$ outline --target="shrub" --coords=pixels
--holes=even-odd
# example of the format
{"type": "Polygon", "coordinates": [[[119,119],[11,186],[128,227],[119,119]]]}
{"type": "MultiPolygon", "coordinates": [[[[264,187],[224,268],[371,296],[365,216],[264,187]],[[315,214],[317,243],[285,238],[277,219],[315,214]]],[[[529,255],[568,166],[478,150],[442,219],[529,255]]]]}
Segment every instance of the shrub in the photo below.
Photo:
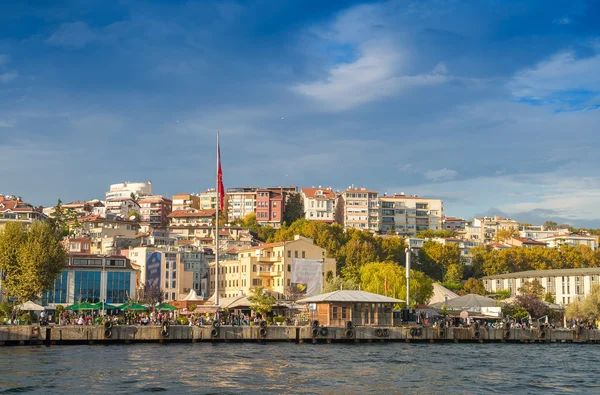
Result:
{"type": "Polygon", "coordinates": [[[177,323],[180,325],[187,325],[189,324],[189,320],[185,317],[178,317],[177,319],[177,323]]]}

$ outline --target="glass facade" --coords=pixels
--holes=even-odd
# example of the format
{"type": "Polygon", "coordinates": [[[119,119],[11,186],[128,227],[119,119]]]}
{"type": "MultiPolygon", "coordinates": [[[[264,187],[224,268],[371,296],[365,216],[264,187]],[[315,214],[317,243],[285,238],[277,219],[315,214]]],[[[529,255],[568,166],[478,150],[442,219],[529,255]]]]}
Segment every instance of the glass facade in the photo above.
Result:
{"type": "Polygon", "coordinates": [[[57,278],[55,281],[54,289],[49,291],[44,292],[42,296],[42,305],[46,306],[51,303],[60,304],[64,304],[67,302],[68,280],[68,271],[63,271],[57,278]]]}
{"type": "Polygon", "coordinates": [[[107,286],[106,303],[125,303],[130,289],[131,273],[129,272],[107,272],[107,286]]]}
{"type": "Polygon", "coordinates": [[[100,285],[101,271],[75,271],[75,275],[74,300],[76,303],[80,301],[85,302],[96,303],[100,301],[100,285]]]}

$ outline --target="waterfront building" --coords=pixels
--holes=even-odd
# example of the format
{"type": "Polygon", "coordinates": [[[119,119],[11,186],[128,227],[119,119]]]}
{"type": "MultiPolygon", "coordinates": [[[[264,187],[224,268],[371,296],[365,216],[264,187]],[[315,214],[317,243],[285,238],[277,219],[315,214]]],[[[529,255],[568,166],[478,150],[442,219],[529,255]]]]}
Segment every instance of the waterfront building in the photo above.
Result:
{"type": "Polygon", "coordinates": [[[402,300],[381,295],[359,290],[339,290],[332,292],[313,296],[298,300],[298,304],[308,304],[312,320],[318,321],[320,325],[343,327],[350,321],[353,326],[392,326],[394,322],[394,315],[393,313],[394,305],[406,302],[402,300]]]}
{"type": "Polygon", "coordinates": [[[336,205],[336,221],[345,227],[376,232],[380,231],[379,222],[379,207],[378,192],[364,188],[354,188],[353,185],[339,195],[336,205]]]}
{"type": "Polygon", "coordinates": [[[575,300],[585,297],[590,291],[592,286],[600,284],[600,268],[577,268],[573,269],[535,270],[487,276],[483,278],[484,286],[487,292],[493,293],[504,290],[509,290],[511,296],[515,296],[519,294],[518,290],[525,282],[536,280],[544,287],[545,293],[550,293],[557,304],[566,305],[575,300]]]}
{"type": "Polygon", "coordinates": [[[301,188],[301,195],[303,203],[304,216],[307,220],[314,221],[320,221],[328,223],[333,223],[335,219],[335,209],[336,197],[331,188],[321,188],[320,186],[317,188],[301,188]]]}
{"type": "MultiPolygon", "coordinates": [[[[306,260],[322,262],[322,285],[328,272],[335,276],[336,272],[336,262],[334,258],[327,258],[325,249],[314,244],[313,240],[298,235],[291,241],[265,244],[236,251],[225,251],[223,258],[219,263],[219,286],[220,296],[226,298],[241,295],[250,295],[252,290],[257,287],[262,287],[279,300],[286,300],[298,293],[292,288],[292,271],[295,270],[295,265],[301,265],[306,260]]],[[[214,294],[215,284],[215,263],[210,262],[210,295],[214,294]]]]}
{"type": "Polygon", "coordinates": [[[420,231],[431,230],[436,231],[442,229],[442,224],[443,202],[439,199],[433,199],[421,197],[417,195],[407,195],[402,194],[390,196],[385,195],[379,197],[380,232],[385,233],[391,232],[407,236],[413,236],[420,231]]]}
{"type": "Polygon", "coordinates": [[[180,210],[197,209],[201,209],[201,197],[195,194],[182,193],[172,196],[172,210],[175,211],[180,210]]]}
{"type": "Polygon", "coordinates": [[[140,220],[141,224],[154,228],[166,228],[168,221],[168,217],[172,210],[172,200],[159,196],[149,196],[138,201],[140,208],[140,220]]]}
{"type": "Polygon", "coordinates": [[[60,304],[65,306],[78,302],[86,302],[95,303],[99,302],[112,303],[124,303],[130,298],[136,298],[136,274],[129,261],[126,257],[115,255],[110,256],[90,254],[73,254],[69,255],[67,266],[56,279],[53,289],[42,294],[42,302],[43,306],[60,304]]]}
{"type": "Polygon", "coordinates": [[[146,182],[126,182],[117,184],[113,184],[109,186],[109,191],[105,193],[106,200],[109,200],[121,198],[129,198],[133,195],[136,199],[141,197],[148,196],[152,196],[152,181],[146,182]]]}
{"type": "Polygon", "coordinates": [[[30,204],[22,201],[22,198],[9,195],[0,195],[0,231],[8,221],[17,221],[26,226],[34,222],[33,221],[38,220],[45,221],[48,217],[43,213],[43,209],[41,207],[37,208],[30,204]]]}

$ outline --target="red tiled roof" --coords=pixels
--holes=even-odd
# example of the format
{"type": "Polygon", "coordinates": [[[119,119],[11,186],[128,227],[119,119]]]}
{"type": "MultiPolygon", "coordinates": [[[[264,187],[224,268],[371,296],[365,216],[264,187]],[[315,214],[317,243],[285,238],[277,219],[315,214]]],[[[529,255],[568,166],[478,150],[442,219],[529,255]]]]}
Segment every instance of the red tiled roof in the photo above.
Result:
{"type": "Polygon", "coordinates": [[[15,212],[24,212],[39,211],[28,203],[22,201],[16,200],[0,200],[0,212],[12,211],[15,212]]]}
{"type": "Polygon", "coordinates": [[[146,198],[143,198],[138,201],[138,203],[159,203],[163,202],[168,203],[172,203],[172,200],[162,197],[150,197],[146,198]]]}
{"type": "Polygon", "coordinates": [[[515,240],[517,240],[523,243],[524,244],[541,245],[545,245],[548,243],[533,240],[528,238],[515,238],[515,240]]]}
{"type": "Polygon", "coordinates": [[[211,217],[215,216],[217,210],[213,209],[208,209],[206,210],[176,210],[169,214],[168,217],[170,218],[193,217],[211,217]]]}
{"type": "Polygon", "coordinates": [[[239,251],[240,252],[253,251],[258,249],[269,248],[275,247],[282,246],[286,243],[284,242],[278,242],[274,243],[270,243],[264,244],[249,248],[244,249],[239,251]]]}
{"type": "Polygon", "coordinates": [[[320,198],[331,199],[335,198],[335,196],[332,190],[324,188],[302,188],[301,191],[307,198],[320,198]],[[315,195],[317,191],[322,191],[323,195],[319,197],[316,197],[315,195]]]}

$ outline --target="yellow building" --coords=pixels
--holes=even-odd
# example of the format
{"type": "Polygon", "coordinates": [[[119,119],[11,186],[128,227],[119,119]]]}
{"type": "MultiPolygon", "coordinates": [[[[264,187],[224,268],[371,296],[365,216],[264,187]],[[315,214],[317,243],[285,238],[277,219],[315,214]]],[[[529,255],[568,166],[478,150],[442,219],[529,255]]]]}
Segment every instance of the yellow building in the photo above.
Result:
{"type": "MultiPolygon", "coordinates": [[[[287,300],[291,295],[298,294],[292,287],[292,276],[293,266],[302,259],[317,260],[323,263],[322,274],[322,285],[328,272],[336,276],[336,259],[326,257],[326,250],[314,244],[312,239],[296,235],[293,241],[265,244],[243,250],[237,251],[237,259],[224,260],[219,262],[219,291],[220,297],[232,297],[240,295],[250,295],[253,289],[261,286],[279,300],[287,300]]],[[[214,294],[215,286],[215,264],[213,260],[210,264],[210,295],[214,294]]],[[[228,252],[231,259],[236,256],[228,252]]]]}

